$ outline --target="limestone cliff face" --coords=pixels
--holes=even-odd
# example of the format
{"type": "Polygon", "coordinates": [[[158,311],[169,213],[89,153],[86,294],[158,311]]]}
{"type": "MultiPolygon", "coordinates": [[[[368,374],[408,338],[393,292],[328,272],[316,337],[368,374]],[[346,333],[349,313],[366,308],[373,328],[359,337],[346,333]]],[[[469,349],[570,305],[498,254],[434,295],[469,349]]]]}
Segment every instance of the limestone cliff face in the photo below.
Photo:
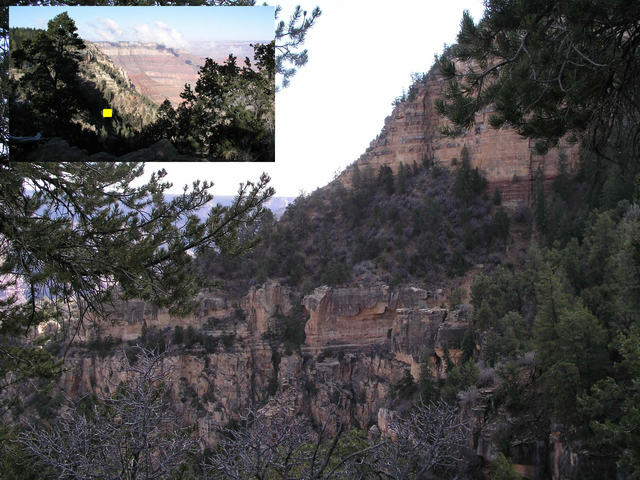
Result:
{"type": "Polygon", "coordinates": [[[457,362],[461,354],[460,347],[464,333],[469,323],[458,318],[457,311],[450,315],[448,310],[440,308],[425,309],[421,308],[405,308],[397,310],[392,327],[392,351],[397,359],[409,364],[414,379],[418,379],[422,362],[429,360],[433,376],[440,378],[446,377],[446,365],[444,349],[448,348],[451,359],[457,362]]]}
{"type": "MultiPolygon", "coordinates": [[[[216,428],[225,425],[230,419],[235,418],[252,402],[265,402],[268,382],[273,373],[270,348],[267,343],[253,342],[249,345],[237,345],[211,353],[198,349],[174,351],[165,357],[164,364],[171,373],[171,398],[185,424],[197,424],[199,436],[208,444],[214,444],[216,428]]],[[[91,392],[106,394],[113,391],[126,378],[121,372],[126,347],[116,347],[110,355],[100,356],[89,352],[77,351],[67,359],[68,368],[61,377],[60,384],[64,391],[75,397],[91,392]]]]}
{"type": "Polygon", "coordinates": [[[274,404],[305,412],[318,422],[328,418],[332,399],[343,398],[339,414],[348,424],[366,426],[376,423],[379,409],[387,405],[390,390],[408,368],[417,376],[425,353],[441,361],[443,342],[447,343],[452,358],[456,359],[456,345],[465,325],[444,310],[426,308],[434,300],[431,293],[417,288],[392,289],[386,286],[357,289],[320,287],[303,299],[295,292],[274,282],[269,282],[259,288],[253,288],[242,299],[230,299],[215,291],[203,293],[198,299],[200,305],[191,316],[177,317],[141,301],[124,302],[116,307],[99,331],[83,332],[80,342],[109,335],[123,341],[107,352],[97,353],[86,343],[78,343],[68,358],[69,367],[60,380],[64,390],[74,397],[89,392],[106,393],[124,379],[120,373],[125,354],[131,354],[133,344],[141,340],[143,326],[167,332],[165,337],[170,339],[175,326],[190,327],[201,336],[212,340],[213,346],[200,343],[172,345],[165,361],[173,371],[171,396],[185,422],[197,424],[201,436],[209,444],[214,443],[216,429],[239,416],[249,405],[274,404]],[[278,322],[299,307],[302,302],[309,314],[306,324],[307,339],[299,351],[289,351],[271,335],[279,328],[278,322]]]}
{"type": "Polygon", "coordinates": [[[334,289],[323,286],[304,298],[303,303],[310,314],[310,318],[305,327],[306,345],[311,349],[317,350],[328,345],[348,345],[355,344],[361,346],[383,342],[387,337],[387,333],[393,321],[394,307],[397,301],[386,286],[376,287],[366,289],[350,288],[334,289]]]}
{"type": "Polygon", "coordinates": [[[385,285],[365,288],[332,288],[325,286],[315,289],[313,293],[304,297],[303,304],[311,316],[305,327],[307,350],[316,352],[324,347],[333,345],[343,347],[351,345],[358,346],[381,344],[389,341],[398,309],[403,307],[424,308],[435,300],[435,294],[418,288],[408,287],[392,291],[385,285]]]}
{"type": "Polygon", "coordinates": [[[289,315],[294,307],[295,298],[291,289],[282,286],[276,282],[269,282],[259,288],[251,287],[247,296],[245,304],[249,314],[250,327],[257,335],[263,335],[274,328],[275,319],[277,315],[289,315]]]}
{"type": "MultiPolygon", "coordinates": [[[[198,298],[198,307],[192,315],[176,317],[172,315],[165,309],[159,309],[142,300],[132,300],[116,304],[109,313],[109,321],[100,323],[97,332],[85,332],[81,339],[86,340],[92,334],[104,337],[108,335],[126,341],[132,341],[140,337],[143,327],[154,327],[159,329],[172,328],[178,325],[186,328],[190,326],[199,329],[205,328],[213,322],[225,320],[232,316],[239,304],[230,301],[218,292],[208,292],[201,294],[198,298]]],[[[239,328],[233,332],[241,336],[247,336],[246,329],[239,328]]],[[[226,330],[223,326],[217,330],[225,332],[231,328],[227,325],[226,330]]],[[[219,326],[225,322],[218,322],[219,326]]]]}
{"type": "MultiPolygon", "coordinates": [[[[376,172],[380,166],[386,165],[396,171],[401,163],[407,165],[420,164],[427,155],[444,168],[452,169],[459,162],[462,149],[466,146],[470,156],[471,165],[480,169],[488,179],[491,191],[495,188],[500,188],[504,205],[513,206],[530,201],[532,181],[539,166],[547,180],[554,178],[557,174],[558,159],[561,152],[567,155],[567,162],[569,169],[578,165],[578,146],[565,143],[543,155],[536,154],[533,142],[520,136],[511,128],[493,129],[488,122],[492,109],[488,108],[477,114],[474,126],[460,136],[453,138],[440,135],[440,127],[446,125],[446,120],[438,115],[434,106],[435,100],[441,96],[445,82],[433,68],[427,75],[425,81],[419,84],[414,97],[397,105],[385,121],[381,132],[355,163],[361,169],[370,167],[376,172]]],[[[340,180],[349,186],[353,164],[343,172],[340,180]]]]}

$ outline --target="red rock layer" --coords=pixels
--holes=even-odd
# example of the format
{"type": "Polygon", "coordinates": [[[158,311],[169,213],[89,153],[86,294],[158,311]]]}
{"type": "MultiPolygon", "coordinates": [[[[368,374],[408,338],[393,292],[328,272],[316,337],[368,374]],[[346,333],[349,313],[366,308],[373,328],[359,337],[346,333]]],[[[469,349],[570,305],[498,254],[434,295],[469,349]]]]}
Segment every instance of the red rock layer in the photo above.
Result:
{"type": "Polygon", "coordinates": [[[140,92],[152,99],[155,103],[160,103],[168,98],[175,107],[183,100],[179,96],[187,83],[194,85],[198,78],[198,68],[204,64],[204,59],[179,50],[168,49],[155,44],[131,42],[121,42],[117,43],[105,42],[99,42],[95,44],[118,66],[124,69],[133,83],[140,92]]]}

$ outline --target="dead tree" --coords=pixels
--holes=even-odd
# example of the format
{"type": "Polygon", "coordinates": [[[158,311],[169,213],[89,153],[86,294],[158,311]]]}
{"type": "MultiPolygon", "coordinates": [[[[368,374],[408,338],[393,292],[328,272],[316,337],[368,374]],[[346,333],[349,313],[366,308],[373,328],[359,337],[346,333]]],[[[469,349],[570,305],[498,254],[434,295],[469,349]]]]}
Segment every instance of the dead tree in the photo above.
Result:
{"type": "Polygon", "coordinates": [[[210,478],[234,480],[263,480],[267,479],[300,480],[326,480],[342,478],[359,479],[372,478],[367,460],[380,444],[371,445],[363,438],[354,438],[337,415],[337,406],[333,405],[327,419],[315,430],[308,419],[285,408],[279,408],[274,412],[267,412],[250,408],[241,418],[240,428],[224,428],[221,432],[221,439],[214,454],[205,463],[205,470],[210,478]],[[335,434],[329,426],[335,422],[335,434]]]}
{"type": "Polygon", "coordinates": [[[387,434],[390,438],[375,451],[375,471],[382,478],[397,480],[440,478],[439,474],[454,471],[463,461],[463,450],[467,443],[470,427],[467,420],[461,418],[458,408],[443,401],[425,404],[421,403],[414,406],[406,416],[392,419],[387,434]]]}
{"type": "Polygon", "coordinates": [[[59,479],[80,480],[161,480],[170,478],[172,473],[196,446],[189,429],[180,426],[176,415],[167,398],[167,381],[169,373],[163,362],[166,354],[160,354],[138,347],[136,361],[131,363],[123,353],[128,382],[118,387],[114,393],[83,409],[79,403],[72,404],[66,413],[48,428],[39,428],[31,424],[19,440],[39,463],[49,466],[56,473],[59,479]]]}

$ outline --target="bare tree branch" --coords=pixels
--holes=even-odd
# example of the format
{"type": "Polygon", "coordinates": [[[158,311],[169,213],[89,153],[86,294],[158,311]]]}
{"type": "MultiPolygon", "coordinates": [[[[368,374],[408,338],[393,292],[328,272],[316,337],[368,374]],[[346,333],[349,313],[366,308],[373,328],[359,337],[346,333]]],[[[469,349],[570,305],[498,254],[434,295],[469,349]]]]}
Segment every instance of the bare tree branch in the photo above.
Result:
{"type": "Polygon", "coordinates": [[[19,440],[33,456],[36,461],[52,468],[57,474],[59,479],[80,480],[94,479],[151,480],[168,479],[188,454],[197,447],[189,428],[180,427],[175,413],[167,399],[166,392],[170,372],[165,363],[167,353],[160,354],[138,346],[136,362],[132,362],[122,353],[128,382],[115,390],[113,394],[84,409],[79,402],[71,403],[66,413],[47,429],[30,424],[26,432],[20,436],[19,440]]]}

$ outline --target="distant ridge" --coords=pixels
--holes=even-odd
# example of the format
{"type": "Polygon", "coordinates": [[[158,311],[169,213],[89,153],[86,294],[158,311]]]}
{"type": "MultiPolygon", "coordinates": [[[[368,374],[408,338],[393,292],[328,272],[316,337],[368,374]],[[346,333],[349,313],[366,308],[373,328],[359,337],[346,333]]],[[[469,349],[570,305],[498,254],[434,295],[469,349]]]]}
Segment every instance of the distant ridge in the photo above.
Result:
{"type": "Polygon", "coordinates": [[[196,56],[182,50],[170,48],[154,43],[132,42],[95,42],[94,44],[118,66],[125,71],[138,91],[142,93],[158,104],[168,98],[175,107],[181,103],[180,95],[186,83],[193,84],[197,81],[199,67],[204,64],[204,58],[196,56]]]}
{"type": "Polygon", "coordinates": [[[197,80],[200,67],[204,65],[205,58],[211,58],[218,63],[223,63],[231,53],[239,59],[238,63],[243,64],[245,56],[253,60],[253,48],[250,44],[261,43],[265,41],[207,41],[193,42],[191,48],[196,53],[191,53],[183,49],[168,47],[158,43],[124,41],[116,42],[92,42],[95,46],[126,72],[136,89],[158,104],[168,98],[175,108],[182,102],[180,95],[186,84],[194,85],[197,80]]]}

